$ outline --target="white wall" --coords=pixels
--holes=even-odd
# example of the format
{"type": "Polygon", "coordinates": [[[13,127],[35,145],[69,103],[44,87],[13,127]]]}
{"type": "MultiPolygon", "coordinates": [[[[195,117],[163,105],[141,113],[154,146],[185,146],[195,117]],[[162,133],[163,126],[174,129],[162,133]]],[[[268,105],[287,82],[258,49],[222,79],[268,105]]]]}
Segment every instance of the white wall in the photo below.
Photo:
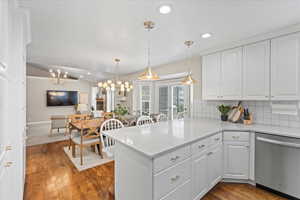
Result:
{"type": "Polygon", "coordinates": [[[68,80],[62,85],[57,85],[51,82],[50,78],[46,78],[29,76],[27,78],[27,122],[34,122],[49,121],[52,114],[53,115],[67,115],[75,113],[74,106],[62,107],[46,107],[46,90],[64,90],[77,91],[87,93],[90,95],[91,87],[90,83],[85,81],[75,80],[68,80]]]}

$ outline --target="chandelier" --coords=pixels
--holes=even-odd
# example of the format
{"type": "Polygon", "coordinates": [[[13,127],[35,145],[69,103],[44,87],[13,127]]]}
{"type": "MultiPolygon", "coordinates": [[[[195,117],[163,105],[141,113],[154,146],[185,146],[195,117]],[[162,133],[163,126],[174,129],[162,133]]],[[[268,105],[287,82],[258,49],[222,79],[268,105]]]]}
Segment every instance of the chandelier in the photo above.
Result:
{"type": "MultiPolygon", "coordinates": [[[[190,68],[188,74],[181,82],[182,84],[187,85],[191,85],[195,83],[196,83],[196,79],[195,81],[192,77],[191,69],[190,68]]],[[[187,47],[188,51],[187,49],[187,67],[191,67],[189,65],[189,51],[190,47],[195,43],[192,41],[185,41],[184,43],[187,47]]]]}
{"type": "Polygon", "coordinates": [[[128,81],[123,81],[119,79],[119,73],[118,75],[120,59],[116,58],[114,61],[116,62],[116,76],[114,80],[108,80],[103,82],[99,82],[98,85],[99,88],[102,88],[107,90],[108,91],[114,91],[118,90],[119,94],[126,92],[130,92],[133,88],[133,85],[128,81]]]}
{"type": "Polygon", "coordinates": [[[50,69],[49,72],[51,76],[52,80],[55,84],[63,84],[65,79],[69,78],[68,77],[68,73],[67,71],[63,73],[60,69],[55,69],[57,70],[50,69]]]}
{"type": "Polygon", "coordinates": [[[153,72],[151,68],[150,61],[150,32],[154,27],[154,22],[150,21],[145,21],[144,23],[144,27],[148,32],[148,46],[147,50],[148,56],[148,61],[146,70],[137,78],[140,80],[158,80],[160,79],[157,73],[153,72]]]}

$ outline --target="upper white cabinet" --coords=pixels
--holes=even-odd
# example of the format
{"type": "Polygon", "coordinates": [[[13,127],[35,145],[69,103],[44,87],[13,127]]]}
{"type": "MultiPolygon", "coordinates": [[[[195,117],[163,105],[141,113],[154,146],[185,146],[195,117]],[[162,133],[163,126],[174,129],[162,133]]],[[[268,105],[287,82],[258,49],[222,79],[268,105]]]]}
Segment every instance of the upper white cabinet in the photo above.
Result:
{"type": "Polygon", "coordinates": [[[242,48],[236,48],[234,49],[233,49],[222,52],[221,61],[221,98],[225,100],[228,99],[233,100],[237,99],[237,100],[242,98],[242,76],[241,78],[242,70],[242,48]]]}
{"type": "Polygon", "coordinates": [[[221,53],[218,53],[209,55],[203,57],[202,78],[203,99],[209,100],[213,100],[221,98],[220,97],[220,91],[221,61],[221,53]]]}
{"type": "Polygon", "coordinates": [[[265,41],[249,45],[244,47],[243,58],[243,99],[248,100],[268,100],[270,95],[270,41],[265,41]]]}
{"type": "Polygon", "coordinates": [[[300,85],[299,80],[299,73],[300,43],[300,33],[286,36],[271,40],[271,100],[299,100],[299,89],[300,85]]]}
{"type": "Polygon", "coordinates": [[[203,96],[203,100],[300,100],[300,83],[299,79],[300,75],[300,33],[279,37],[278,38],[224,51],[215,54],[209,55],[203,57],[203,70],[202,74],[203,96]]]}
{"type": "Polygon", "coordinates": [[[2,73],[6,70],[8,62],[8,0],[0,0],[0,73],[2,73]]]}

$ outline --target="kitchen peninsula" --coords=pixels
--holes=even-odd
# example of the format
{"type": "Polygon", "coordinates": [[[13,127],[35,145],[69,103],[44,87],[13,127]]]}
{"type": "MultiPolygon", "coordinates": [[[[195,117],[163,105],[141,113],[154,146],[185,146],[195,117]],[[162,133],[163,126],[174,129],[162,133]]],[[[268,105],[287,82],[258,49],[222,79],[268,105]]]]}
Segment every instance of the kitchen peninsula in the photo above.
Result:
{"type": "Polygon", "coordinates": [[[225,123],[214,120],[196,119],[187,119],[162,122],[138,128],[134,127],[105,132],[104,134],[116,140],[115,153],[115,200],[180,200],[184,199],[189,200],[198,200],[220,181],[234,181],[255,184],[255,176],[254,172],[255,166],[255,133],[269,134],[296,138],[300,138],[300,133],[299,129],[268,126],[264,125],[251,125],[247,126],[240,124],[225,123]]]}

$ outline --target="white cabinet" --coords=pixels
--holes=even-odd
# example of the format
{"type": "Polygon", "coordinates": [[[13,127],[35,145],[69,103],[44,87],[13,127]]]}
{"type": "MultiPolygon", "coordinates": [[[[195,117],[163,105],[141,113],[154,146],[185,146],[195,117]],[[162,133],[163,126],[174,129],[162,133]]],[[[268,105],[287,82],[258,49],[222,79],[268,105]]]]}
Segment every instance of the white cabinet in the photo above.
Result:
{"type": "Polygon", "coordinates": [[[207,180],[207,156],[206,152],[204,153],[193,157],[192,166],[192,195],[193,193],[192,198],[194,200],[198,200],[203,196],[204,196],[208,189],[207,180]]]}
{"type": "Polygon", "coordinates": [[[207,181],[208,185],[208,189],[210,189],[216,185],[222,179],[223,175],[223,146],[222,144],[218,144],[210,149],[207,154],[207,165],[208,169],[207,174],[208,176],[207,181]]]}
{"type": "Polygon", "coordinates": [[[247,142],[241,143],[243,142],[224,142],[224,178],[239,179],[246,179],[246,181],[249,177],[249,155],[250,157],[249,145],[247,142]]]}
{"type": "Polygon", "coordinates": [[[270,41],[265,41],[249,45],[244,47],[243,56],[243,99],[248,100],[268,100],[270,95],[270,41]]]}
{"type": "Polygon", "coordinates": [[[7,67],[8,61],[8,0],[0,0],[0,45],[0,73],[5,71],[7,67]]]}
{"type": "Polygon", "coordinates": [[[217,53],[215,54],[208,55],[203,57],[202,76],[202,89],[203,99],[208,100],[212,100],[219,99],[220,97],[220,91],[221,61],[221,54],[217,53]]]}
{"type": "Polygon", "coordinates": [[[228,132],[224,132],[224,178],[235,179],[243,179],[247,180],[249,179],[250,167],[250,133],[248,132],[234,131],[226,131],[228,132]]]}
{"type": "Polygon", "coordinates": [[[242,98],[242,48],[236,48],[234,49],[233,49],[222,52],[221,59],[221,98],[225,100],[238,100],[242,98]]]}
{"type": "Polygon", "coordinates": [[[299,79],[300,45],[300,33],[286,36],[271,40],[271,100],[299,100],[299,90],[300,84],[299,79]]]}

